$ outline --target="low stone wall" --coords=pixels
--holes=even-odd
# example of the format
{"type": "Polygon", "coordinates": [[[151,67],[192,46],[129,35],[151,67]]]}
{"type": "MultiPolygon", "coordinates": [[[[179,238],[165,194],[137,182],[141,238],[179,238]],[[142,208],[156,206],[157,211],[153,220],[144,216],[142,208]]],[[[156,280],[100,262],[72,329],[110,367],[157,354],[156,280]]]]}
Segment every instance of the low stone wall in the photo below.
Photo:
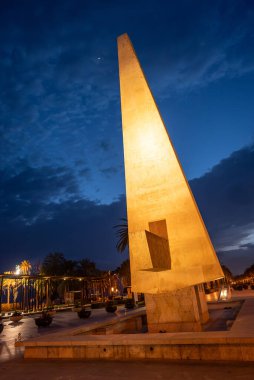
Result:
{"type": "Polygon", "coordinates": [[[138,338],[134,335],[108,336],[87,336],[82,338],[62,341],[48,342],[31,342],[26,344],[24,357],[31,359],[65,359],[94,360],[98,359],[103,360],[142,360],[146,359],[153,360],[168,360],[229,361],[254,361],[254,338],[237,338],[239,339],[219,338],[212,339],[207,338],[197,339],[184,339],[180,342],[173,339],[167,339],[166,334],[153,334],[145,339],[138,338]]]}
{"type": "Polygon", "coordinates": [[[138,316],[127,319],[120,320],[116,323],[107,324],[105,323],[100,326],[93,329],[91,329],[82,333],[82,332],[79,334],[88,335],[108,335],[112,334],[131,333],[141,333],[142,331],[143,324],[142,323],[142,316],[138,316]]]}
{"type": "MultiPolygon", "coordinates": [[[[129,328],[136,327],[133,325],[135,318],[140,322],[140,317],[144,318],[145,310],[139,310],[132,312],[127,316],[112,316],[112,319],[102,323],[95,323],[73,330],[42,337],[38,339],[22,342],[22,344],[25,348],[24,357],[31,359],[64,359],[87,360],[184,360],[211,361],[233,361],[254,362],[254,327],[253,323],[254,307],[254,299],[246,299],[231,329],[227,331],[215,331],[180,333],[157,333],[135,334],[118,334],[90,335],[92,330],[100,328],[104,328],[110,332],[110,325],[115,324],[113,332],[127,327],[129,322],[129,328]]],[[[237,301],[240,305],[242,302],[237,301]]]]}

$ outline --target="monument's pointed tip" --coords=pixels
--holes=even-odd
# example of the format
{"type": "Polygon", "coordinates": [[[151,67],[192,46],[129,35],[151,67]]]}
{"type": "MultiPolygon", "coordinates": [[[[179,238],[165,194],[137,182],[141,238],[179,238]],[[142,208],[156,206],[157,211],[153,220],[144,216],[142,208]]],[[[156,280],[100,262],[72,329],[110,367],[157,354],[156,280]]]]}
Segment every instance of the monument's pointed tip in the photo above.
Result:
{"type": "Polygon", "coordinates": [[[130,38],[129,37],[127,33],[125,33],[117,37],[117,40],[118,46],[122,45],[131,44],[130,38]]]}
{"type": "Polygon", "coordinates": [[[125,38],[128,38],[129,40],[129,37],[127,33],[124,33],[120,35],[117,37],[117,41],[118,40],[125,38]]]}

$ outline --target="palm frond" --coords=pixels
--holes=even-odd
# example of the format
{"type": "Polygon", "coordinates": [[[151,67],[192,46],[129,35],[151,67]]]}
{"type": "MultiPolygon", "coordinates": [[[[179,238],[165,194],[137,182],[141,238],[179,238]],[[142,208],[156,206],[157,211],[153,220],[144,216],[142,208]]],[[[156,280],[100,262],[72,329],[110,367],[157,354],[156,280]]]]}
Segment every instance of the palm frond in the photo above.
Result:
{"type": "Polygon", "coordinates": [[[116,225],[112,228],[117,228],[116,235],[118,239],[116,246],[117,251],[121,253],[125,250],[129,243],[128,234],[128,223],[126,218],[121,218],[121,222],[122,221],[125,223],[116,225]]]}

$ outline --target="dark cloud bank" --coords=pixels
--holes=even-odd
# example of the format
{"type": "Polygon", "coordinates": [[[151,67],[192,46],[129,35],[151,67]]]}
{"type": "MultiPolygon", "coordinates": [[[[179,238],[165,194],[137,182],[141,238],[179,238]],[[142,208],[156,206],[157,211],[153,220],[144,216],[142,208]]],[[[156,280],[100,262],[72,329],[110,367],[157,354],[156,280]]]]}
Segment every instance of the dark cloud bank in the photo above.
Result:
{"type": "MultiPolygon", "coordinates": [[[[76,179],[68,169],[43,167],[38,169],[32,168],[27,168],[14,175],[5,172],[1,172],[1,205],[0,250],[2,254],[0,261],[0,271],[11,269],[18,262],[23,259],[29,259],[33,262],[38,262],[48,253],[52,251],[61,251],[69,258],[77,259],[87,257],[95,261],[100,268],[115,268],[125,257],[116,252],[114,231],[113,227],[126,213],[125,196],[121,197],[109,205],[100,204],[81,197],[76,179]]],[[[254,144],[235,152],[229,157],[222,161],[209,172],[203,176],[190,182],[193,191],[210,234],[221,261],[235,273],[240,273],[249,265],[254,263],[253,229],[254,225],[254,178],[253,174],[254,162],[254,144]]]]}
{"type": "Polygon", "coordinates": [[[104,205],[82,198],[79,193],[79,189],[74,176],[67,168],[60,168],[54,169],[47,167],[37,169],[28,168],[11,178],[5,173],[1,173],[1,200],[6,199],[1,205],[1,228],[0,232],[2,257],[0,259],[0,271],[9,269],[23,258],[27,258],[34,262],[39,262],[48,253],[54,251],[61,251],[69,258],[76,259],[88,257],[95,261],[100,268],[107,268],[114,267],[124,259],[116,253],[113,225],[117,223],[120,217],[126,214],[124,197],[120,197],[117,201],[108,205],[104,205]]]}
{"type": "Polygon", "coordinates": [[[223,160],[208,173],[201,177],[190,182],[194,194],[221,262],[229,267],[235,273],[241,273],[248,266],[254,263],[254,161],[254,144],[233,153],[229,158],[223,160]]]}

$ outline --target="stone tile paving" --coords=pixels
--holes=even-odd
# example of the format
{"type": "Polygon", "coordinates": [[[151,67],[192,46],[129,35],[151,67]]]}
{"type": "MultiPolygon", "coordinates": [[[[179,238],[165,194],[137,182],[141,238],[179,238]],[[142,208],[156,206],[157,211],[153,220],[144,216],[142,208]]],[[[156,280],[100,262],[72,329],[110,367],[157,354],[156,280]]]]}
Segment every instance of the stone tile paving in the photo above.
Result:
{"type": "Polygon", "coordinates": [[[40,337],[49,334],[58,333],[69,329],[81,327],[92,322],[98,322],[112,318],[112,314],[106,313],[104,309],[100,309],[96,310],[92,310],[92,315],[88,320],[78,318],[77,313],[71,311],[59,312],[54,316],[52,324],[48,327],[42,328],[44,327],[38,328],[35,324],[33,316],[24,317],[19,323],[14,323],[8,320],[4,320],[4,329],[0,337],[0,362],[22,356],[23,348],[15,348],[14,344],[16,339],[18,339],[18,334],[21,334],[21,339],[26,340],[32,338],[40,337]]]}
{"type": "MultiPolygon", "coordinates": [[[[81,326],[86,322],[78,319],[75,313],[68,312],[64,313],[58,313],[51,327],[44,329],[38,329],[35,325],[33,319],[28,317],[24,318],[21,322],[14,326],[11,322],[5,322],[5,330],[0,336],[0,380],[8,380],[16,378],[30,380],[38,380],[47,378],[54,380],[73,380],[85,379],[90,380],[101,379],[108,380],[133,378],[132,380],[143,378],[147,380],[153,379],[188,380],[221,380],[222,377],[232,380],[254,380],[254,363],[217,363],[183,362],[179,363],[169,362],[152,362],[152,363],[140,361],[136,362],[89,362],[63,361],[59,362],[54,360],[45,362],[36,360],[32,361],[22,359],[22,348],[14,348],[14,341],[20,331],[25,339],[59,331],[65,328],[73,328],[81,326]]],[[[233,293],[234,299],[253,297],[254,292],[247,291],[233,293]]],[[[93,310],[93,320],[103,320],[105,316],[104,310],[93,310]]],[[[246,322],[246,328],[249,328],[247,321],[246,322]]]]}
{"type": "Polygon", "coordinates": [[[14,362],[10,362],[0,363],[0,380],[7,380],[17,379],[22,380],[39,380],[43,379],[54,380],[103,380],[138,380],[142,379],[149,380],[221,380],[222,378],[226,380],[253,380],[254,376],[254,364],[223,363],[177,362],[151,362],[147,361],[131,362],[101,362],[97,361],[85,362],[70,361],[64,360],[60,362],[54,360],[50,361],[26,360],[18,359],[14,362]]]}
{"type": "Polygon", "coordinates": [[[240,301],[236,302],[234,301],[230,303],[229,302],[225,303],[222,302],[218,305],[216,306],[220,306],[220,308],[214,308],[209,309],[209,321],[203,327],[203,331],[225,331],[230,330],[240,310],[244,303],[240,301]]]}

